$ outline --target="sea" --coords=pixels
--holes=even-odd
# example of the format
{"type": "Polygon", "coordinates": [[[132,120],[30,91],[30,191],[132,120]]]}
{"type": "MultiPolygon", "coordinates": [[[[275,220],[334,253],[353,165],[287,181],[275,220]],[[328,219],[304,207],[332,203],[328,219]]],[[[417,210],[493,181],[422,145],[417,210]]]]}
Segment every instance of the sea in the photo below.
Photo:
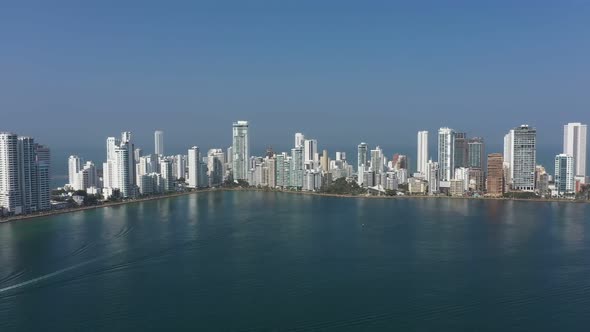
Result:
{"type": "Polygon", "coordinates": [[[258,191],[213,191],[0,224],[0,331],[500,331],[589,331],[590,322],[590,204],[437,198],[345,198],[258,191]]]}

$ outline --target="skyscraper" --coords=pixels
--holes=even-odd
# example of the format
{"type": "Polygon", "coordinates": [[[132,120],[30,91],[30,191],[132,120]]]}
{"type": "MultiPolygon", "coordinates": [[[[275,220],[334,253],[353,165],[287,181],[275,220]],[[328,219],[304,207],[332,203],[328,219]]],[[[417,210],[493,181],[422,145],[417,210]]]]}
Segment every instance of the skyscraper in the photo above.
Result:
{"type": "Polygon", "coordinates": [[[536,129],[528,126],[529,125],[522,125],[516,128],[512,132],[513,137],[512,141],[510,166],[512,182],[512,188],[515,190],[530,191],[535,191],[535,178],[536,156],[536,129]]]}
{"type": "Polygon", "coordinates": [[[564,134],[563,153],[573,157],[574,169],[574,176],[580,176],[585,178],[586,174],[586,167],[587,155],[586,157],[587,148],[586,144],[587,138],[587,125],[579,123],[570,123],[564,126],[564,134]]]}
{"type": "Polygon", "coordinates": [[[357,170],[359,170],[360,171],[362,167],[366,167],[367,165],[367,157],[368,147],[366,143],[363,142],[358,145],[357,150],[357,170]]]}
{"type": "Polygon", "coordinates": [[[317,140],[313,139],[305,139],[304,144],[304,152],[303,150],[304,156],[304,163],[306,166],[307,164],[309,169],[313,169],[316,167],[318,150],[317,144],[317,140]]]}
{"type": "Polygon", "coordinates": [[[502,154],[498,153],[493,153],[488,155],[487,166],[487,170],[486,187],[487,195],[494,196],[501,196],[504,192],[504,174],[503,159],[502,154]]]}
{"type": "Polygon", "coordinates": [[[50,208],[49,181],[49,150],[45,147],[39,145],[35,143],[33,138],[27,137],[20,137],[12,133],[0,133],[0,214],[16,214],[29,213],[50,208]],[[39,154],[36,153],[39,146],[39,154]]]}
{"type": "Polygon", "coordinates": [[[303,147],[304,145],[305,138],[304,134],[300,133],[296,133],[295,136],[295,147],[303,147]]]}
{"type": "Polygon", "coordinates": [[[560,154],[555,157],[555,186],[557,190],[558,194],[569,194],[575,192],[574,171],[574,166],[575,162],[574,158],[570,155],[566,154],[560,154]]]}
{"type": "Polygon", "coordinates": [[[71,187],[76,188],[78,187],[77,180],[77,175],[80,170],[81,170],[81,166],[82,162],[80,157],[76,155],[71,155],[68,159],[68,183],[71,187]]]}
{"type": "Polygon", "coordinates": [[[165,155],[164,154],[164,132],[160,130],[156,130],[154,134],[155,142],[155,154],[159,156],[165,155]]]}
{"type": "Polygon", "coordinates": [[[303,146],[292,148],[291,153],[290,172],[289,170],[290,179],[287,180],[290,187],[300,188],[303,186],[304,168],[304,150],[303,146]]]}
{"type": "Polygon", "coordinates": [[[18,169],[19,169],[18,161],[17,144],[18,138],[16,134],[4,132],[0,132],[0,208],[2,208],[1,214],[2,213],[22,214],[22,210],[21,193],[19,187],[18,169]]]}
{"type": "Polygon", "coordinates": [[[467,167],[468,157],[468,148],[467,133],[455,133],[454,154],[454,168],[467,167]]]}
{"type": "Polygon", "coordinates": [[[232,159],[233,165],[232,167],[234,180],[247,180],[249,168],[248,169],[249,157],[249,148],[248,125],[248,121],[238,121],[233,123],[233,137],[232,152],[233,154],[232,159]]]}
{"type": "Polygon", "coordinates": [[[422,175],[426,176],[428,171],[428,131],[418,131],[418,140],[417,163],[417,172],[422,174],[422,175]]]}
{"type": "Polygon", "coordinates": [[[188,187],[194,188],[198,188],[200,185],[200,180],[199,180],[201,172],[200,167],[201,161],[199,147],[194,146],[188,150],[188,156],[187,160],[188,168],[188,187]]]}
{"type": "Polygon", "coordinates": [[[370,151],[371,159],[371,168],[373,172],[377,175],[383,173],[384,167],[384,158],[382,149],[378,146],[375,149],[370,151]]]}
{"type": "Polygon", "coordinates": [[[329,159],[327,150],[323,150],[321,160],[320,162],[322,171],[327,173],[329,170],[329,159]]]}
{"type": "Polygon", "coordinates": [[[467,156],[468,158],[467,167],[474,168],[483,169],[484,165],[484,155],[485,151],[484,146],[484,142],[483,138],[473,138],[468,140],[468,151],[467,156]]]}
{"type": "Polygon", "coordinates": [[[449,181],[453,179],[455,166],[454,163],[455,150],[454,146],[455,142],[455,133],[453,129],[448,128],[444,127],[439,129],[438,136],[438,153],[439,175],[439,181],[449,181]]]}

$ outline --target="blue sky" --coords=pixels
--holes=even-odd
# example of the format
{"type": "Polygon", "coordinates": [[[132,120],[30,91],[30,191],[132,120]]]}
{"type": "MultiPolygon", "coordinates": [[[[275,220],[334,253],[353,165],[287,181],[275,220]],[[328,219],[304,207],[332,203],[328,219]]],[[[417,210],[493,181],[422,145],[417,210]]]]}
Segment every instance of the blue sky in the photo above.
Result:
{"type": "Polygon", "coordinates": [[[590,50],[590,2],[582,1],[300,1],[96,1],[92,4],[81,1],[21,1],[0,4],[0,129],[36,137],[56,149],[103,148],[105,137],[126,130],[134,131],[137,144],[153,150],[153,129],[162,128],[166,133],[166,146],[179,151],[196,144],[206,148],[230,145],[232,120],[250,120],[255,153],[268,144],[280,150],[291,147],[296,130],[319,139],[320,148],[354,148],[360,140],[389,147],[414,150],[417,130],[449,126],[473,136],[484,136],[491,147],[500,146],[505,131],[524,122],[538,127],[540,145],[560,147],[563,123],[574,121],[589,122],[590,50]]]}

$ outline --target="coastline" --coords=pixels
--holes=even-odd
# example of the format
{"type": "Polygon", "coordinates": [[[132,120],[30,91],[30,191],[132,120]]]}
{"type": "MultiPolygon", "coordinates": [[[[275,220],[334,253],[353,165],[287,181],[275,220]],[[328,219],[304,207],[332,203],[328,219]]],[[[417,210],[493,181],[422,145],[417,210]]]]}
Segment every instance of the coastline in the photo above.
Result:
{"type": "Polygon", "coordinates": [[[302,195],[341,198],[370,199],[388,199],[395,200],[418,199],[443,199],[466,200],[499,201],[517,201],[547,203],[568,203],[589,204],[590,200],[574,200],[542,198],[537,199],[517,198],[489,197],[468,197],[446,196],[409,195],[391,196],[356,195],[346,194],[334,194],[314,192],[255,188],[207,188],[202,190],[181,192],[142,198],[118,202],[114,202],[97,205],[80,207],[58,210],[54,210],[33,214],[13,216],[4,219],[0,219],[0,224],[33,219],[83,211],[130,204],[178,197],[201,193],[232,191],[247,191],[284,193],[302,195]]]}

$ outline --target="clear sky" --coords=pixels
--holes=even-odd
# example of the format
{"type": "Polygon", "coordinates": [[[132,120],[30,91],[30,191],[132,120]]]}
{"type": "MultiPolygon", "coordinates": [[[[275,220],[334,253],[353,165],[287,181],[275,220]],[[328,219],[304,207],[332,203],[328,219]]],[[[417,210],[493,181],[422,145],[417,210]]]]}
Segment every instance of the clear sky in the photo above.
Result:
{"type": "Polygon", "coordinates": [[[448,126],[475,136],[484,136],[491,146],[500,146],[507,129],[525,123],[538,127],[540,145],[561,146],[563,123],[574,121],[590,122],[590,2],[584,1],[264,1],[141,1],[17,1],[0,3],[0,129],[35,137],[55,148],[104,147],[104,138],[126,129],[135,133],[136,141],[153,151],[153,129],[164,129],[167,147],[186,148],[193,145],[224,148],[231,143],[231,123],[235,120],[250,120],[254,150],[270,144],[281,149],[292,146],[294,132],[301,131],[318,139],[321,147],[355,147],[361,140],[373,145],[415,147],[416,131],[448,126]]]}

